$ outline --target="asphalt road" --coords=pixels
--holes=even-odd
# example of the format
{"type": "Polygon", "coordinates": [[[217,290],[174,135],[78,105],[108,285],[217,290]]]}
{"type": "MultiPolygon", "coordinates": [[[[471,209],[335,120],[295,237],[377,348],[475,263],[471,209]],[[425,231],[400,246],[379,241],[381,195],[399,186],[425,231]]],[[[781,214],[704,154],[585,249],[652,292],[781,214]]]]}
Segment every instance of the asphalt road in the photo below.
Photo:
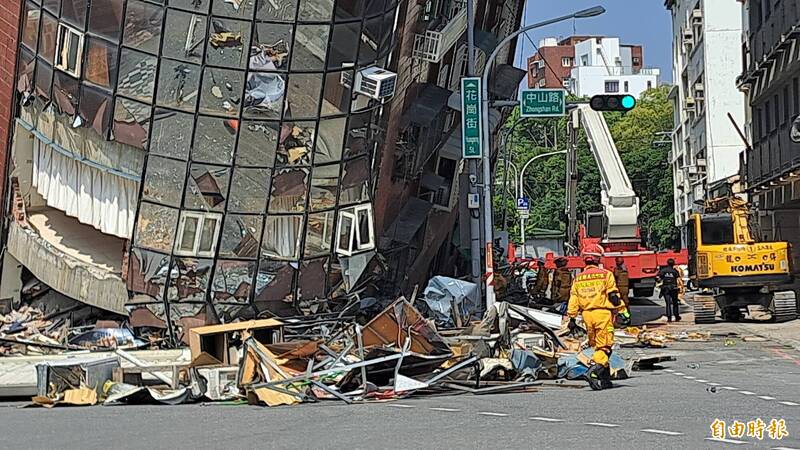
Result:
{"type": "Polygon", "coordinates": [[[753,342],[717,335],[708,343],[675,342],[667,349],[634,349],[625,353],[672,353],[678,358],[655,371],[634,372],[634,377],[617,383],[614,389],[598,392],[583,388],[550,387],[534,393],[473,396],[412,397],[399,401],[346,406],[335,402],[274,408],[212,404],[177,406],[129,406],[43,409],[35,408],[18,409],[16,404],[0,404],[0,425],[4,448],[158,448],[166,446],[177,448],[599,448],[719,448],[723,447],[800,448],[800,352],[771,341],[753,342]],[[727,437],[731,442],[710,441],[710,424],[717,418],[727,422],[740,421],[784,419],[790,437],[772,441],[765,430],[764,439],[727,437]]]}

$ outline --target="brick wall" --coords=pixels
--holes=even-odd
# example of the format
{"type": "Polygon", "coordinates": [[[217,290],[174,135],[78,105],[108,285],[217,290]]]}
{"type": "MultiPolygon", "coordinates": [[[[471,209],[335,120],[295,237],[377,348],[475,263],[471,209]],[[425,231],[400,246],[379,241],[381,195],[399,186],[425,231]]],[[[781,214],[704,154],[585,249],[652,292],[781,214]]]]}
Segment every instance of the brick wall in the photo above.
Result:
{"type": "Polygon", "coordinates": [[[6,164],[11,121],[14,110],[13,100],[14,96],[14,81],[18,40],[19,17],[21,0],[0,0],[0,201],[4,198],[6,183],[6,164]]]}

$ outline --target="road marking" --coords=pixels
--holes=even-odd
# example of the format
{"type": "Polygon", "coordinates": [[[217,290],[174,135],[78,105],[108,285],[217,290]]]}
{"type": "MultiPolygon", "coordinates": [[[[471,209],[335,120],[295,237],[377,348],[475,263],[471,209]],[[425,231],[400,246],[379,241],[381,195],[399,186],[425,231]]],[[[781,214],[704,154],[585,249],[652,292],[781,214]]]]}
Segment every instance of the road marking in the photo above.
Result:
{"type": "Polygon", "coordinates": [[[787,447],[775,447],[770,450],[800,450],[800,449],[787,447]]]}
{"type": "Polygon", "coordinates": [[[506,417],[509,415],[504,413],[488,412],[478,412],[479,415],[491,416],[498,417],[506,417]]]}
{"type": "Polygon", "coordinates": [[[738,440],[719,438],[705,438],[705,440],[717,442],[728,443],[740,445],[738,444],[746,444],[747,442],[738,440]]]}
{"type": "Polygon", "coordinates": [[[739,391],[740,394],[747,395],[755,395],[755,393],[750,391],[739,391]]]}
{"type": "Polygon", "coordinates": [[[708,382],[709,385],[712,386],[719,386],[722,384],[712,382],[708,382]]]}
{"type": "Polygon", "coordinates": [[[692,376],[684,376],[685,380],[686,379],[692,380],[697,378],[693,376],[692,376]]]}
{"type": "Polygon", "coordinates": [[[399,404],[390,404],[386,406],[398,408],[413,408],[417,407],[415,405],[399,404]]]}
{"type": "Polygon", "coordinates": [[[606,423],[594,422],[588,422],[590,423],[585,423],[585,425],[601,427],[612,428],[619,427],[619,425],[615,424],[606,423]]]}
{"type": "Polygon", "coordinates": [[[708,381],[709,380],[699,379],[694,380],[697,382],[703,383],[707,383],[708,381]]]}
{"type": "Polygon", "coordinates": [[[649,429],[643,429],[639,431],[650,433],[667,435],[672,436],[684,435],[680,432],[669,431],[665,430],[649,429]]]}
{"type": "Polygon", "coordinates": [[[453,408],[435,407],[430,407],[429,409],[434,411],[451,412],[459,412],[462,410],[453,408]]]}
{"type": "Polygon", "coordinates": [[[546,422],[564,422],[564,420],[562,419],[551,418],[543,417],[530,417],[529,420],[534,420],[546,422]]]}
{"type": "Polygon", "coordinates": [[[674,372],[674,370],[672,369],[665,369],[666,372],[674,372]]]}
{"type": "Polygon", "coordinates": [[[735,387],[726,386],[722,386],[724,387],[720,387],[723,389],[735,391],[739,389],[735,387]]]}
{"type": "Polygon", "coordinates": [[[672,374],[679,376],[681,376],[686,375],[684,373],[680,372],[675,372],[672,374]]]}
{"type": "Polygon", "coordinates": [[[759,396],[760,399],[767,400],[775,400],[775,398],[770,396],[759,396]]]}
{"type": "Polygon", "coordinates": [[[778,403],[784,404],[782,405],[793,406],[798,406],[798,403],[787,401],[781,401],[778,403]]]}

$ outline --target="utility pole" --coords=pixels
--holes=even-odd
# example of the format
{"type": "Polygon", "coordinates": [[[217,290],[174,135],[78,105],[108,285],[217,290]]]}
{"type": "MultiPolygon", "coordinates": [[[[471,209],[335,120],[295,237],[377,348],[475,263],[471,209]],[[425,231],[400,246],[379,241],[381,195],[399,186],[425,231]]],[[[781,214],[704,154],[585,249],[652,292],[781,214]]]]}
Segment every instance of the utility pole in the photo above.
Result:
{"type": "Polygon", "coordinates": [[[567,125],[568,141],[567,147],[566,170],[566,199],[567,231],[566,242],[573,246],[573,240],[577,231],[577,144],[579,121],[577,108],[570,113],[567,125]]]}
{"type": "MultiPolygon", "coordinates": [[[[469,215],[471,267],[471,273],[473,281],[480,286],[481,279],[481,244],[480,221],[478,211],[467,207],[467,211],[469,215]]],[[[467,77],[471,77],[475,75],[476,67],[475,58],[474,31],[475,13],[474,8],[475,4],[473,0],[466,0],[467,20],[467,77]]],[[[468,159],[469,181],[469,198],[475,198],[478,194],[478,188],[477,184],[478,176],[478,164],[476,159],[468,159]]]]}

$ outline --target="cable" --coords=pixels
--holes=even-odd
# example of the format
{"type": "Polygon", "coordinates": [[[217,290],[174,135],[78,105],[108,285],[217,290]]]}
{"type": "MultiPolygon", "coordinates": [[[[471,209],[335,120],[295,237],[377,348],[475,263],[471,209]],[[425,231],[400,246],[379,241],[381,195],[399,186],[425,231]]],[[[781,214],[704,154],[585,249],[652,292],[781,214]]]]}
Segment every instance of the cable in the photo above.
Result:
{"type": "MultiPolygon", "coordinates": [[[[555,71],[547,60],[542,55],[542,59],[547,67],[556,78],[560,86],[565,90],[570,91],[564,86],[563,81],[555,71]]],[[[523,34],[527,39],[533,46],[537,53],[541,53],[540,48],[536,45],[528,34],[528,32],[524,32],[523,34]]]]}

